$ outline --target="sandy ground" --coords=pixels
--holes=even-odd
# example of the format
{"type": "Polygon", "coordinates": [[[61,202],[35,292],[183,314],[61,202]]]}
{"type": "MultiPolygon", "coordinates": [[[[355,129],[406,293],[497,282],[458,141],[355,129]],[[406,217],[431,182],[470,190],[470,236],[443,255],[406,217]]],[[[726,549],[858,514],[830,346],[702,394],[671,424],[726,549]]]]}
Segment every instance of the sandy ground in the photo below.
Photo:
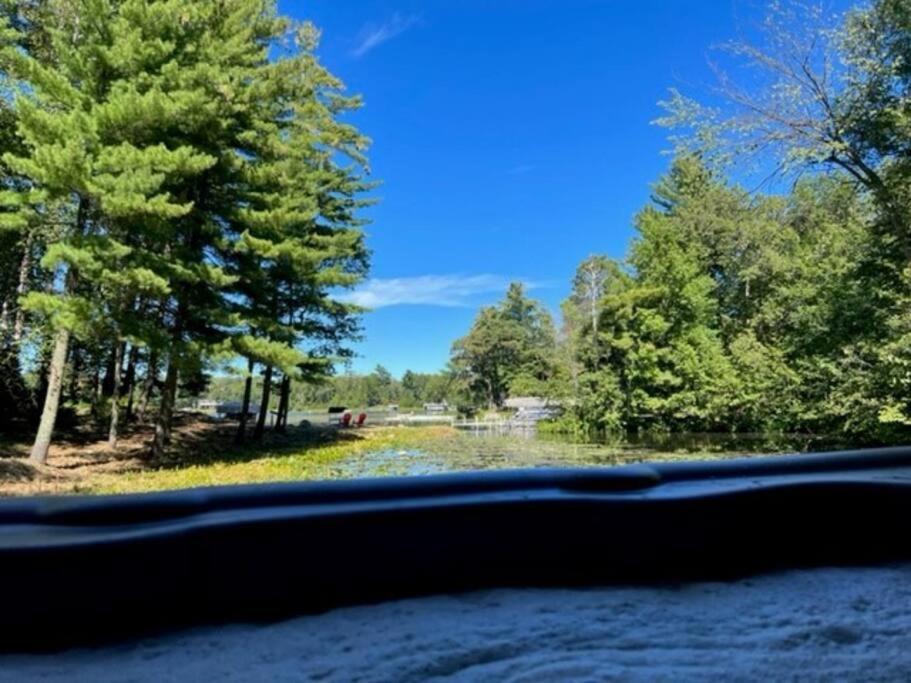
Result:
{"type": "Polygon", "coordinates": [[[0,657],[0,681],[172,681],[263,680],[286,681],[599,681],[611,680],[911,681],[911,565],[881,568],[803,570],[762,576],[731,583],[704,583],[658,588],[607,588],[576,590],[500,590],[418,599],[343,609],[266,626],[235,625],[198,629],[100,650],[77,650],[53,655],[0,657]]]}
{"type": "MultiPolygon", "coordinates": [[[[73,430],[55,438],[49,451],[48,464],[41,466],[35,465],[27,459],[32,440],[23,438],[15,443],[0,444],[0,496],[51,495],[84,492],[96,475],[138,471],[151,466],[146,458],[153,431],[151,424],[132,427],[122,434],[115,449],[108,446],[105,435],[85,427],[73,430]]],[[[177,459],[186,451],[191,452],[203,443],[212,448],[223,447],[231,443],[231,426],[214,424],[200,420],[193,416],[177,415],[175,421],[173,450],[177,459]]]]}

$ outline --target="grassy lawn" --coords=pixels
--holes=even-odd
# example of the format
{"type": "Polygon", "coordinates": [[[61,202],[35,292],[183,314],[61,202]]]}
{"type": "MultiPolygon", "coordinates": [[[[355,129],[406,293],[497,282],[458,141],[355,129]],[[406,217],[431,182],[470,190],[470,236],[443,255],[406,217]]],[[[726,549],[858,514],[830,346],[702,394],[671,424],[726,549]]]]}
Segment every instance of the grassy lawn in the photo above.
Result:
{"type": "Polygon", "coordinates": [[[146,433],[138,432],[124,439],[116,450],[108,449],[102,440],[81,439],[73,443],[63,441],[52,451],[47,466],[36,467],[27,462],[19,445],[0,452],[0,495],[32,495],[85,493],[98,494],[152,491],[216,485],[333,478],[333,465],[365,452],[414,448],[451,437],[453,429],[445,426],[391,427],[380,426],[346,431],[330,428],[291,429],[287,435],[268,435],[263,443],[237,447],[232,442],[233,426],[189,422],[176,429],[173,444],[164,461],[148,462],[144,457],[146,433]]]}

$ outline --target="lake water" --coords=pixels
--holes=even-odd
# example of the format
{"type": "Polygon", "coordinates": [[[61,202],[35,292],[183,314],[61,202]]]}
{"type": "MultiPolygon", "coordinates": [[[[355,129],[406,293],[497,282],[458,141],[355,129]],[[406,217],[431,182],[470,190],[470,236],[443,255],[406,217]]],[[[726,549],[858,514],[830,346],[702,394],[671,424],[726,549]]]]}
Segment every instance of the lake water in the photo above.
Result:
{"type": "MultiPolygon", "coordinates": [[[[502,429],[459,429],[449,436],[428,443],[417,449],[380,450],[358,455],[331,465],[327,475],[331,478],[352,478],[386,476],[416,476],[457,471],[515,468],[609,466],[652,461],[673,461],[718,459],[760,454],[777,454],[829,450],[844,446],[830,440],[807,436],[759,434],[736,435],[717,434],[629,435],[624,437],[585,442],[559,435],[539,434],[534,428],[502,429]]],[[[368,424],[382,423],[383,413],[368,414],[368,424]]],[[[312,421],[325,421],[325,414],[314,414],[306,418],[312,421]]]]}

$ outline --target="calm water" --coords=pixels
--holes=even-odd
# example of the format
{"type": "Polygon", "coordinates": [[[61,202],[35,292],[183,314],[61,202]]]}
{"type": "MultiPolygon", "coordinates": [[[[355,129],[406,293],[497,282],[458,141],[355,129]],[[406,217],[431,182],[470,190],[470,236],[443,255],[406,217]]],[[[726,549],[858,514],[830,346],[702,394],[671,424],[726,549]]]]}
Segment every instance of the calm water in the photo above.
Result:
{"type": "MultiPolygon", "coordinates": [[[[632,436],[593,443],[583,443],[562,436],[539,434],[533,429],[509,430],[463,429],[446,438],[430,442],[418,449],[382,450],[358,455],[331,466],[326,475],[330,478],[351,478],[385,476],[415,476],[455,471],[511,468],[609,466],[649,461],[676,461],[700,459],[717,459],[759,454],[805,452],[839,448],[841,444],[817,438],[782,435],[753,434],[749,435],[691,434],[632,436]]],[[[377,424],[379,416],[375,414],[373,423],[377,424]]]]}

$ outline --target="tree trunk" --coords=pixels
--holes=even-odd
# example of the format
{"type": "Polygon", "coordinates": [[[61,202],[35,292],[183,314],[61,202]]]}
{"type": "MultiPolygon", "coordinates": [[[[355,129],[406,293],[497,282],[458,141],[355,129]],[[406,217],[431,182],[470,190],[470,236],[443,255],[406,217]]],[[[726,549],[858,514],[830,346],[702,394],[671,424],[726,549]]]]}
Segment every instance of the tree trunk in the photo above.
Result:
{"type": "MultiPolygon", "coordinates": [[[[46,463],[58,412],[70,338],[70,330],[60,329],[56,333],[49,371],[47,377],[47,390],[45,394],[41,418],[29,459],[39,464],[46,463]]],[[[20,265],[20,279],[16,292],[24,295],[27,285],[27,277],[30,264],[31,239],[26,242],[25,254],[20,265]]],[[[87,204],[84,198],[79,196],[73,233],[83,235],[87,217],[87,204]]],[[[63,294],[67,295],[73,292],[77,283],[77,274],[73,267],[69,267],[64,276],[63,294]]],[[[16,323],[18,330],[14,332],[17,344],[24,326],[24,312],[19,305],[16,323]]]]}
{"type": "Polygon", "coordinates": [[[112,448],[116,447],[118,435],[119,404],[121,389],[122,371],[122,367],[125,343],[118,340],[115,345],[113,375],[113,384],[111,396],[111,410],[109,431],[108,438],[108,446],[112,448]]]}
{"type": "Polygon", "coordinates": [[[74,402],[78,402],[80,387],[80,373],[82,368],[81,359],[81,355],[78,351],[78,349],[75,345],[70,350],[70,359],[71,371],[68,392],[70,401],[74,402]]]}
{"type": "Polygon", "coordinates": [[[155,382],[157,374],[157,355],[154,351],[150,351],[147,367],[146,375],[140,397],[137,417],[140,424],[145,422],[148,405],[155,382]]]}
{"type": "Polygon", "coordinates": [[[107,397],[111,397],[113,393],[115,369],[114,370],[117,353],[116,347],[113,352],[109,354],[104,370],[100,384],[101,388],[101,398],[107,397]]]}
{"type": "Polygon", "coordinates": [[[596,372],[600,370],[601,353],[600,348],[600,343],[598,325],[598,319],[597,302],[593,299],[591,303],[592,336],[592,340],[595,353],[594,354],[594,368],[596,372]]]}
{"type": "Polygon", "coordinates": [[[257,421],[254,432],[254,439],[259,440],[262,438],[265,427],[265,422],[268,411],[269,402],[270,398],[272,374],[273,370],[271,365],[266,368],[263,385],[261,402],[257,421]]]}
{"type": "MultiPolygon", "coordinates": [[[[146,374],[140,395],[139,404],[137,411],[137,419],[139,423],[145,423],[146,417],[146,413],[157,378],[158,362],[158,354],[157,350],[149,348],[148,352],[146,374]]],[[[163,317],[167,307],[167,299],[160,301],[157,312],[151,315],[159,324],[164,325],[163,317]]],[[[165,246],[165,255],[167,256],[169,252],[169,248],[165,246]]]]}
{"type": "Polygon", "coordinates": [[[16,304],[16,313],[13,327],[12,342],[15,349],[18,350],[23,334],[25,323],[25,312],[19,301],[28,291],[28,278],[31,267],[32,235],[30,232],[26,238],[19,270],[16,292],[17,299],[16,304]]]}
{"type": "Polygon", "coordinates": [[[156,459],[163,457],[165,447],[170,443],[174,402],[176,394],[178,375],[176,364],[173,357],[169,357],[165,381],[162,391],[158,417],[156,421],[155,430],[151,447],[151,456],[156,459]]]}
{"type": "Polygon", "coordinates": [[[248,371],[244,386],[244,391],[242,403],[242,407],[238,429],[235,436],[235,443],[242,444],[245,440],[247,423],[252,391],[253,375],[255,364],[252,359],[248,359],[248,371]]]}
{"type": "Polygon", "coordinates": [[[102,390],[103,383],[101,375],[96,371],[93,372],[92,394],[92,398],[90,410],[93,419],[97,420],[100,416],[100,408],[102,399],[103,389],[102,390]]]}
{"type": "Polygon", "coordinates": [[[46,463],[57,416],[70,335],[69,330],[59,330],[56,335],[55,342],[49,372],[48,386],[40,423],[30,455],[30,460],[41,465],[46,463]]]}
{"type": "Polygon", "coordinates": [[[288,415],[290,411],[290,401],[291,379],[292,378],[288,377],[285,392],[285,403],[282,418],[282,425],[283,429],[287,429],[288,423],[288,415]]]}
{"type": "Polygon", "coordinates": [[[49,353],[47,349],[42,349],[38,372],[39,382],[34,397],[33,405],[36,410],[44,404],[47,396],[51,362],[50,359],[54,350],[52,348],[49,353]]]}
{"type": "Polygon", "coordinates": [[[285,433],[286,429],[289,398],[290,386],[290,379],[286,374],[282,380],[280,388],[280,399],[278,409],[278,414],[276,420],[275,431],[281,433],[285,433]]]}
{"type": "Polygon", "coordinates": [[[164,385],[162,389],[159,408],[151,450],[152,458],[159,458],[163,455],[165,446],[169,444],[171,439],[173,413],[177,390],[178,380],[178,349],[182,346],[183,330],[187,313],[187,302],[178,298],[174,322],[171,331],[171,345],[168,359],[164,385]]]}
{"type": "Polygon", "coordinates": [[[131,347],[126,374],[124,383],[128,394],[128,399],[124,417],[128,424],[133,418],[133,410],[136,379],[136,365],[138,361],[139,351],[139,347],[134,344],[131,347]]]}

